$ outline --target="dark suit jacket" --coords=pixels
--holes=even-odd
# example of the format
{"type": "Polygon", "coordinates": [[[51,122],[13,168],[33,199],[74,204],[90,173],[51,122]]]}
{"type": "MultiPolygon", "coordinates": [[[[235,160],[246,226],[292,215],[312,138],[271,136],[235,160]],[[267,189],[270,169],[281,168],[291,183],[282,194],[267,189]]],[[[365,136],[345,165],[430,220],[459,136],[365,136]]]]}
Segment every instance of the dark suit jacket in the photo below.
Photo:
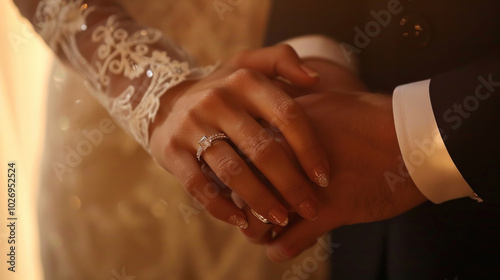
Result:
{"type": "Polygon", "coordinates": [[[337,258],[342,265],[334,264],[337,279],[341,279],[346,266],[352,266],[352,262],[363,263],[364,255],[369,255],[365,263],[345,274],[347,279],[377,279],[364,276],[375,271],[383,279],[453,279],[455,275],[473,275],[473,271],[488,271],[492,276],[500,272],[491,268],[500,265],[500,246],[497,236],[500,236],[500,109],[500,1],[493,0],[275,0],[268,28],[267,44],[272,44],[295,36],[307,34],[324,34],[334,38],[343,44],[345,51],[356,53],[360,60],[361,79],[374,91],[392,92],[396,86],[431,78],[430,95],[435,116],[446,146],[455,164],[465,179],[477,194],[485,200],[485,204],[479,205],[467,198],[438,205],[427,204],[409,213],[383,223],[351,227],[349,232],[337,231],[337,238],[345,237],[346,244],[353,244],[352,238],[357,238],[360,252],[375,252],[385,255],[379,258],[367,254],[344,251],[345,262],[337,258]],[[385,267],[391,259],[392,252],[402,249],[415,252],[414,258],[404,257],[410,252],[395,254],[400,262],[392,262],[392,268],[378,269],[369,267],[385,267]],[[418,267],[425,266],[433,271],[419,275],[418,267]],[[365,236],[368,232],[376,242],[370,245],[365,236]],[[394,266],[402,267],[398,273],[390,273],[394,266]],[[484,231],[492,232],[492,235],[476,235],[484,231]],[[415,258],[423,258],[430,261],[423,263],[415,258]],[[453,259],[449,263],[442,259],[453,259]],[[492,258],[486,257],[493,252],[492,258]]]}
{"type": "Polygon", "coordinates": [[[476,192],[486,200],[500,200],[500,88],[500,0],[441,0],[437,1],[423,0],[308,0],[276,0],[268,31],[268,43],[274,43],[298,35],[317,33],[328,35],[345,44],[345,49],[359,56],[362,80],[374,91],[392,91],[398,85],[432,78],[430,92],[436,119],[445,136],[445,143],[453,160],[464,177],[476,192]],[[387,17],[388,3],[398,12],[387,17]],[[476,97],[476,88],[483,86],[479,91],[480,98],[476,97]],[[415,30],[415,25],[421,26],[419,30],[415,30]],[[356,27],[363,32],[356,31],[356,27]]]}

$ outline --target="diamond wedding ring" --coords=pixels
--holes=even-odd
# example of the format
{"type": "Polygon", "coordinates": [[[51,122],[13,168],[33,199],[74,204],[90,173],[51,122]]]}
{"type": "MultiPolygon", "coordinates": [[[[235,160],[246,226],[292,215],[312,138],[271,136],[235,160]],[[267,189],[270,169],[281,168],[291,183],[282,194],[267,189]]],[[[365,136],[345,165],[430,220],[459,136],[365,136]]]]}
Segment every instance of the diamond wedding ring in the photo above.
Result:
{"type": "Polygon", "coordinates": [[[198,161],[201,161],[201,158],[204,152],[214,144],[219,141],[222,140],[229,139],[227,135],[224,133],[218,133],[208,137],[204,135],[203,136],[198,142],[200,146],[197,151],[196,158],[197,156],[198,161]]]}

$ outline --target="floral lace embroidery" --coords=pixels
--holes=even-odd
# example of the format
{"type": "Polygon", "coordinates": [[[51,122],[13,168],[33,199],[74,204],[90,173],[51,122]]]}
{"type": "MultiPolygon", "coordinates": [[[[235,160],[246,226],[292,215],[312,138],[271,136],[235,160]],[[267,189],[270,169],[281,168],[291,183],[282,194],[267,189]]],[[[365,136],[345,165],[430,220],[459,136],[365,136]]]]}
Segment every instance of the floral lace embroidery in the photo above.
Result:
{"type": "Polygon", "coordinates": [[[73,67],[84,76],[86,85],[101,104],[106,108],[117,123],[127,131],[148,151],[149,137],[149,126],[154,119],[159,109],[161,96],[169,89],[182,82],[188,80],[199,79],[212,72],[215,66],[201,67],[195,67],[190,57],[177,46],[165,38],[159,30],[147,28],[136,31],[131,34],[126,30],[120,27],[116,16],[109,16],[105,25],[97,26],[92,33],[92,42],[96,44],[96,54],[91,61],[87,61],[81,53],[75,38],[76,34],[87,30],[86,19],[91,12],[95,11],[95,7],[90,7],[81,0],[42,0],[38,6],[36,14],[36,26],[40,34],[51,48],[56,51],[61,51],[73,67]],[[112,77],[121,75],[130,81],[130,85],[117,96],[110,95],[111,81],[112,77]],[[162,49],[153,49],[151,45],[159,42],[166,43],[179,60],[173,59],[162,49]]]}

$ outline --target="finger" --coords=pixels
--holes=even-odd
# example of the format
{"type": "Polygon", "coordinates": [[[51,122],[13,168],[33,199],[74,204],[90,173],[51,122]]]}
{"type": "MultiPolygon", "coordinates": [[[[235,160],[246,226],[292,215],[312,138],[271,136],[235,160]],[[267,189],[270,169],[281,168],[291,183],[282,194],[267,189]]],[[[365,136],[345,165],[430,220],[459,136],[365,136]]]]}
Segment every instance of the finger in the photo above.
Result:
{"type": "Polygon", "coordinates": [[[247,73],[239,73],[246,76],[247,89],[254,94],[247,95],[251,108],[252,115],[261,117],[270,123],[270,125],[279,129],[291,147],[301,166],[311,180],[323,187],[328,186],[329,180],[329,166],[325,152],[318,139],[309,121],[309,119],[300,105],[293,99],[285,93],[273,85],[270,81],[260,78],[257,74],[247,71],[247,73]],[[250,83],[248,80],[254,80],[250,83]]]}
{"type": "Polygon", "coordinates": [[[274,226],[272,230],[273,235],[273,239],[277,238],[284,232],[285,232],[292,226],[303,220],[303,219],[300,215],[295,212],[291,212],[290,214],[289,212],[289,222],[287,226],[288,227],[282,227],[274,226]]]}
{"type": "MultiPolygon", "coordinates": [[[[256,199],[261,204],[267,201],[271,202],[271,199],[260,195],[272,195],[270,191],[264,192],[260,190],[262,183],[258,184],[257,182],[263,182],[270,181],[269,187],[274,186],[278,192],[275,196],[282,196],[290,206],[298,212],[302,217],[312,220],[317,219],[316,198],[308,180],[304,177],[302,172],[298,166],[294,164],[294,160],[274,138],[271,131],[264,128],[254,119],[249,115],[222,109],[221,113],[227,116],[227,120],[234,120],[220,123],[221,129],[226,132],[236,147],[243,152],[243,157],[247,156],[251,160],[243,164],[241,175],[233,177],[240,183],[232,182],[230,188],[234,190],[255,210],[266,218],[270,217],[273,218],[278,212],[261,212],[251,203],[256,199]],[[254,173],[258,174],[262,173],[265,177],[260,178],[260,181],[255,177],[254,173]],[[253,187],[249,193],[248,186],[258,186],[259,190],[253,187]]],[[[244,160],[238,159],[231,159],[239,162],[244,160]]],[[[217,174],[223,174],[221,169],[217,174]]],[[[223,158],[222,161],[227,161],[227,158],[223,158]]]]}
{"type": "Polygon", "coordinates": [[[248,227],[248,223],[247,218],[243,211],[236,206],[231,200],[222,195],[218,186],[214,183],[209,181],[200,168],[199,164],[194,155],[188,152],[179,152],[179,155],[171,158],[177,158],[171,163],[176,167],[169,170],[173,170],[173,175],[177,177],[191,196],[199,203],[215,218],[243,229],[248,227]]]}
{"type": "Polygon", "coordinates": [[[228,143],[224,141],[220,141],[207,149],[203,155],[203,158],[220,180],[227,186],[241,197],[251,208],[271,222],[278,225],[285,226],[288,222],[288,211],[282,204],[262,183],[253,173],[244,161],[228,143]]]}
{"type": "MultiPolygon", "coordinates": [[[[245,211],[248,217],[252,216],[253,215],[254,216],[251,210],[248,206],[236,193],[237,192],[232,192],[231,194],[231,198],[235,203],[239,207],[245,211]],[[243,208],[246,207],[245,209],[243,208]]],[[[271,240],[275,238],[275,236],[279,235],[279,233],[287,229],[284,227],[277,225],[270,225],[267,223],[261,223],[258,225],[265,225],[267,224],[270,228],[271,226],[270,233],[270,238],[271,240]]],[[[290,211],[289,216],[290,221],[289,221],[288,225],[290,225],[290,223],[295,223],[299,219],[303,219],[295,212],[291,212],[290,211]]],[[[250,240],[251,242],[260,244],[267,243],[266,241],[262,240],[262,238],[257,240],[257,242],[250,240]]],[[[261,227],[266,229],[262,231],[269,231],[269,227],[261,227]]],[[[265,236],[265,240],[269,240],[269,236],[265,236]]],[[[253,228],[251,225],[249,228],[253,228]]],[[[258,218],[255,219],[259,220],[258,218]]]]}
{"type": "MultiPolygon", "coordinates": [[[[251,213],[251,209],[249,206],[245,206],[243,209],[248,218],[249,227],[245,229],[242,229],[243,234],[245,235],[250,242],[257,244],[264,244],[269,243],[272,239],[272,234],[273,224],[267,224],[263,223],[259,220],[251,213]]],[[[280,226],[279,226],[276,228],[285,228],[280,226]]]]}
{"type": "Polygon", "coordinates": [[[312,222],[305,220],[301,220],[295,224],[290,226],[278,235],[276,239],[275,239],[266,246],[266,251],[268,258],[275,262],[283,262],[288,261],[298,256],[305,250],[313,246],[317,241],[320,236],[324,234],[322,227],[318,227],[317,222],[312,222]]]}
{"type": "Polygon", "coordinates": [[[288,45],[282,44],[280,45],[254,50],[244,51],[240,53],[232,60],[231,64],[237,68],[248,68],[259,72],[271,78],[275,78],[277,76],[281,76],[292,83],[294,85],[301,87],[309,87],[316,84],[319,80],[319,75],[317,71],[305,64],[299,57],[293,48],[288,45]]]}
{"type": "Polygon", "coordinates": [[[292,85],[287,81],[280,79],[275,79],[274,81],[273,79],[273,84],[277,87],[284,92],[286,92],[290,97],[295,98],[300,97],[306,94],[307,94],[307,92],[296,87],[292,85]]]}

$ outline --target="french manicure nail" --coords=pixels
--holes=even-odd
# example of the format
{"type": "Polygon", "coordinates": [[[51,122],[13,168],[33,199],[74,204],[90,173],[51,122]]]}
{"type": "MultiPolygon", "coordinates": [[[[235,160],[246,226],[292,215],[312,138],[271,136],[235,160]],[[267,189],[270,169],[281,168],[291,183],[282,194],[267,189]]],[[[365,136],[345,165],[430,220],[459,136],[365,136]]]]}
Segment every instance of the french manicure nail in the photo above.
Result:
{"type": "Polygon", "coordinates": [[[242,229],[247,229],[248,227],[248,222],[244,218],[237,215],[232,215],[231,217],[230,215],[229,222],[232,224],[242,229]]]}
{"type": "Polygon", "coordinates": [[[306,64],[302,64],[301,67],[306,74],[311,77],[318,77],[319,75],[319,73],[317,72],[309,66],[306,64]]]}
{"type": "Polygon", "coordinates": [[[288,212],[285,210],[281,208],[273,208],[269,213],[269,220],[273,223],[282,226],[286,226],[288,223],[288,212]]]}
{"type": "Polygon", "coordinates": [[[329,183],[329,179],[325,170],[323,167],[317,167],[314,171],[315,183],[320,186],[323,187],[328,187],[329,183]]]}
{"type": "Polygon", "coordinates": [[[318,217],[318,212],[316,207],[314,203],[310,200],[306,200],[302,202],[301,202],[298,207],[298,211],[301,216],[311,221],[313,221],[317,219],[318,217]]]}

